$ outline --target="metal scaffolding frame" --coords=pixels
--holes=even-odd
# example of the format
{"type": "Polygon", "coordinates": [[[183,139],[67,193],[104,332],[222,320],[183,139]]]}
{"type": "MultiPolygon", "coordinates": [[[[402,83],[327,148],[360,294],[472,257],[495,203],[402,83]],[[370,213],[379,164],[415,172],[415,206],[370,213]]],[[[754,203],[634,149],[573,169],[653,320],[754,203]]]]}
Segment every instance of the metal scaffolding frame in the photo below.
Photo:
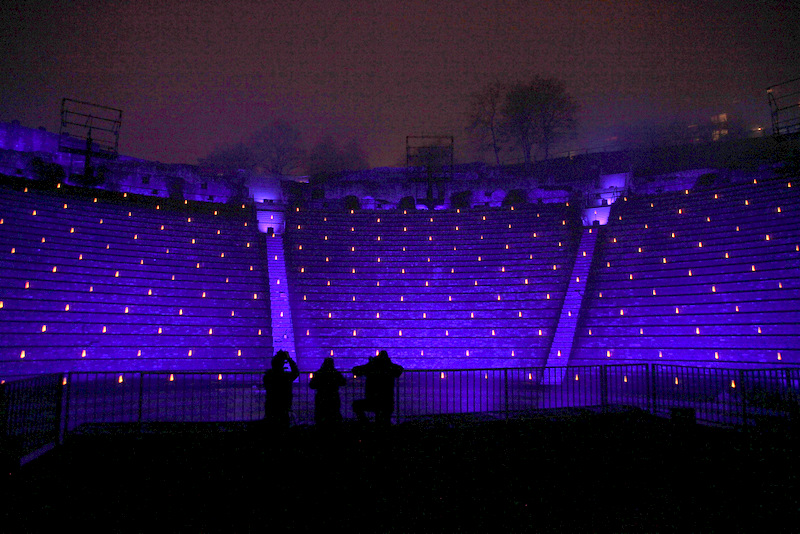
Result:
{"type": "Polygon", "coordinates": [[[115,108],[66,98],[62,98],[61,107],[61,123],[59,133],[59,151],[86,156],[88,162],[93,158],[115,159],[118,155],[119,130],[122,122],[122,111],[115,108]]]}
{"type": "Polygon", "coordinates": [[[800,133],[800,77],[767,87],[766,91],[770,107],[772,122],[773,135],[777,137],[800,133]]]}

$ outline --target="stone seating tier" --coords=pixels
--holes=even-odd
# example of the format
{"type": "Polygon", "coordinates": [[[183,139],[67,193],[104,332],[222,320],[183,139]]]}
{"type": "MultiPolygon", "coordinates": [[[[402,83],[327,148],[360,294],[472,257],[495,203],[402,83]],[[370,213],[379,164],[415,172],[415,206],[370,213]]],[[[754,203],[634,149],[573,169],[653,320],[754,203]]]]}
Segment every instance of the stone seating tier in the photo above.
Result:
{"type": "Polygon", "coordinates": [[[680,365],[737,368],[750,368],[754,366],[784,367],[794,365],[792,362],[800,361],[800,350],[773,350],[742,348],[723,349],[703,348],[667,343],[664,347],[647,349],[633,346],[609,346],[605,348],[588,348],[580,347],[574,348],[570,360],[570,365],[609,365],[647,362],[680,365]],[[607,357],[607,350],[611,351],[611,357],[607,357]]]}
{"type": "Polygon", "coordinates": [[[334,352],[338,366],[342,358],[351,364],[363,363],[371,351],[385,347],[399,364],[422,368],[521,365],[545,362],[575,256],[577,213],[571,208],[530,206],[518,209],[487,209],[426,213],[335,213],[289,214],[284,239],[298,353],[309,366],[334,352]]]}
{"type": "Polygon", "coordinates": [[[634,360],[707,365],[761,363],[780,365],[799,363],[797,333],[800,329],[800,245],[800,226],[796,222],[800,207],[797,189],[787,187],[786,180],[776,179],[753,184],[740,184],[725,188],[632,198],[615,204],[603,237],[580,317],[571,363],[594,364],[634,360]]]}
{"type": "Polygon", "coordinates": [[[75,198],[57,192],[23,191],[0,185],[0,268],[5,272],[0,284],[0,336],[4,339],[0,357],[0,378],[45,372],[74,370],[165,369],[201,370],[218,369],[262,369],[272,344],[263,239],[249,210],[237,218],[229,213],[218,217],[210,213],[182,213],[170,210],[75,198]]]}

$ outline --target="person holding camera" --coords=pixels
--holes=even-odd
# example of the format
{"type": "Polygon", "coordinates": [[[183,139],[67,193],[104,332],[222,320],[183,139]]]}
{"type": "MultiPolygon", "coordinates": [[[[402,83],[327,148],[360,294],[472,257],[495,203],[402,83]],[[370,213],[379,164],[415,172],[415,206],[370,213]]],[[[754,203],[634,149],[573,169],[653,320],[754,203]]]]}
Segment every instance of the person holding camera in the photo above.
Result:
{"type": "Polygon", "coordinates": [[[365,398],[353,401],[353,409],[359,421],[363,423],[369,422],[365,412],[375,412],[375,423],[380,426],[390,426],[392,413],[394,409],[395,381],[403,372],[403,367],[392,362],[389,357],[387,351],[383,350],[375,357],[370,357],[367,364],[354,367],[353,372],[356,377],[362,376],[366,377],[365,386],[365,398]]]}
{"type": "Polygon", "coordinates": [[[326,357],[321,366],[313,375],[309,382],[309,388],[316,390],[315,401],[315,423],[321,427],[328,427],[338,425],[342,420],[339,388],[346,385],[346,380],[340,371],[335,369],[333,357],[326,357]]]}
{"type": "Polygon", "coordinates": [[[279,350],[271,360],[271,367],[264,373],[263,382],[266,391],[265,404],[265,421],[271,427],[278,430],[288,429],[290,421],[289,414],[292,406],[293,392],[292,387],[293,383],[299,376],[299,368],[286,350],[279,350]],[[288,363],[289,369],[285,369],[288,363]]]}

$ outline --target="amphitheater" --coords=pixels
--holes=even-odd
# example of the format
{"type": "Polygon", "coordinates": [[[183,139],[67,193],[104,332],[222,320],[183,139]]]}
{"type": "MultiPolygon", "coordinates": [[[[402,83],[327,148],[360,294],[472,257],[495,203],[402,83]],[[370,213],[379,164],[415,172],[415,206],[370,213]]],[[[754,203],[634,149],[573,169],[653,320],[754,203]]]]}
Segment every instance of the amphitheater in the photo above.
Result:
{"type": "MultiPolygon", "coordinates": [[[[662,413],[676,407],[693,406],[699,418],[735,425],[764,414],[787,413],[795,403],[800,346],[800,196],[792,166],[770,157],[772,139],[707,147],[673,160],[669,172],[602,172],[632,166],[615,155],[542,164],[543,174],[462,165],[446,185],[451,200],[409,204],[400,198],[414,188],[402,168],[362,171],[320,184],[247,176],[248,196],[236,198],[224,177],[204,175],[188,165],[167,165],[122,157],[109,165],[105,183],[96,188],[77,186],[75,176],[41,171],[76,164],[57,151],[54,135],[15,126],[3,125],[0,196],[0,337],[0,377],[12,399],[23,398],[26,383],[52,400],[50,420],[64,416],[66,432],[92,422],[193,421],[241,421],[261,419],[264,398],[259,379],[275,351],[288,350],[302,370],[294,409],[296,422],[311,421],[312,401],[305,384],[328,356],[345,372],[385,349],[406,371],[397,391],[398,420],[441,413],[504,413],[570,406],[631,405],[662,413]],[[712,154],[726,150],[742,153],[747,165],[732,168],[714,167],[712,154]]],[[[20,405],[5,418],[18,430],[40,415],[20,405]]],[[[352,379],[344,398],[358,397],[364,384],[352,379]]]]}
{"type": "Polygon", "coordinates": [[[9,473],[5,521],[27,531],[80,520],[115,530],[151,531],[154,520],[176,530],[255,530],[266,524],[352,528],[365,518],[380,531],[581,531],[614,524],[622,530],[742,528],[744,516],[765,525],[796,507],[793,464],[800,383],[800,183],[790,164],[770,161],[729,169],[689,157],[650,175],[625,169],[613,156],[543,163],[543,176],[466,165],[447,186],[451,201],[409,204],[403,169],[379,169],[341,177],[320,192],[313,183],[248,176],[249,197],[237,199],[223,181],[190,168],[119,158],[100,188],[78,186],[73,178],[40,171],[75,163],[50,150],[45,132],[9,145],[7,131],[0,159],[0,455],[9,473]],[[382,349],[406,369],[396,383],[394,426],[383,433],[355,424],[351,401],[364,395],[364,380],[347,372],[382,349]],[[292,427],[284,437],[264,429],[263,371],[276,350],[288,350],[302,371],[293,388],[292,427]],[[348,378],[341,392],[343,423],[338,434],[317,433],[310,378],[328,356],[348,378]],[[319,509],[309,513],[309,479],[336,479],[338,486],[320,487],[319,509]],[[560,169],[573,175],[552,183],[560,169]],[[268,487],[276,476],[287,485],[268,487]],[[171,185],[185,183],[179,196],[171,185]]]}
{"type": "Polygon", "coordinates": [[[284,227],[260,232],[262,214],[252,202],[236,206],[103,191],[5,176],[0,191],[2,267],[0,374],[5,380],[46,373],[113,371],[204,371],[261,370],[274,350],[288,349],[304,371],[313,371],[330,355],[346,370],[384,348],[407,369],[482,369],[650,363],[739,368],[793,366],[800,360],[800,237],[798,188],[791,178],[761,174],[725,185],[649,194],[622,194],[610,206],[607,224],[586,225],[585,208],[569,201],[435,210],[351,210],[269,205],[270,214],[283,210],[284,227]]]}

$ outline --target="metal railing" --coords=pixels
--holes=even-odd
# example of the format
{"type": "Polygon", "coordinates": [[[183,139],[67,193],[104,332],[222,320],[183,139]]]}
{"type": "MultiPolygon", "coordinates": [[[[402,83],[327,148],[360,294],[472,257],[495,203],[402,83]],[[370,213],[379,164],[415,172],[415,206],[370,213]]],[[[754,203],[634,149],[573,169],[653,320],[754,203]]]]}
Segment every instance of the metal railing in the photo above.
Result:
{"type": "Polygon", "coordinates": [[[697,420],[726,426],[753,426],[765,421],[788,420],[796,417],[800,408],[800,368],[768,369],[739,369],[705,368],[665,365],[653,365],[651,375],[653,396],[652,411],[657,414],[664,414],[676,408],[689,408],[694,410],[697,420]]]}
{"type": "MultiPolygon", "coordinates": [[[[394,419],[399,422],[415,418],[444,414],[488,413],[503,416],[511,413],[569,407],[601,407],[620,403],[648,409],[648,367],[640,365],[547,368],[542,367],[464,370],[444,370],[406,371],[396,382],[394,419]]],[[[100,423],[204,422],[254,421],[262,419],[265,396],[261,373],[145,372],[100,373],[71,373],[65,376],[66,396],[64,430],[69,433],[87,424],[100,423]]],[[[314,392],[307,387],[311,373],[302,373],[294,385],[292,417],[295,424],[308,424],[314,421],[314,392]]],[[[349,375],[345,386],[340,389],[343,418],[355,419],[351,402],[364,396],[364,379],[349,375]]]]}
{"type": "Polygon", "coordinates": [[[103,423],[202,422],[224,422],[257,420],[263,418],[263,393],[261,373],[234,372],[229,373],[182,372],[99,372],[95,373],[71,373],[66,376],[65,432],[69,433],[86,424],[103,423]]]}
{"type": "MultiPolygon", "coordinates": [[[[394,421],[399,422],[438,415],[483,414],[501,418],[561,408],[585,408],[606,409],[617,406],[635,407],[659,415],[670,415],[674,409],[692,409],[698,421],[732,427],[747,427],[769,421],[790,420],[800,412],[800,368],[758,370],[706,368],[651,364],[626,365],[448,370],[408,370],[396,381],[394,421]]],[[[47,375],[2,385],[2,435],[6,444],[13,442],[18,458],[57,443],[64,435],[85,430],[93,425],[128,424],[140,430],[151,423],[225,423],[257,421],[263,419],[265,394],[261,372],[101,372],[47,375]]],[[[295,383],[292,411],[293,424],[312,424],[314,419],[314,392],[307,387],[311,374],[303,372],[295,383]]],[[[364,396],[364,379],[347,375],[347,384],[340,389],[342,414],[345,419],[355,419],[351,402],[364,396]]]]}
{"type": "Polygon", "coordinates": [[[59,374],[49,374],[0,384],[0,453],[3,457],[3,461],[18,461],[54,446],[58,441],[61,428],[63,396],[63,377],[59,374]]]}

